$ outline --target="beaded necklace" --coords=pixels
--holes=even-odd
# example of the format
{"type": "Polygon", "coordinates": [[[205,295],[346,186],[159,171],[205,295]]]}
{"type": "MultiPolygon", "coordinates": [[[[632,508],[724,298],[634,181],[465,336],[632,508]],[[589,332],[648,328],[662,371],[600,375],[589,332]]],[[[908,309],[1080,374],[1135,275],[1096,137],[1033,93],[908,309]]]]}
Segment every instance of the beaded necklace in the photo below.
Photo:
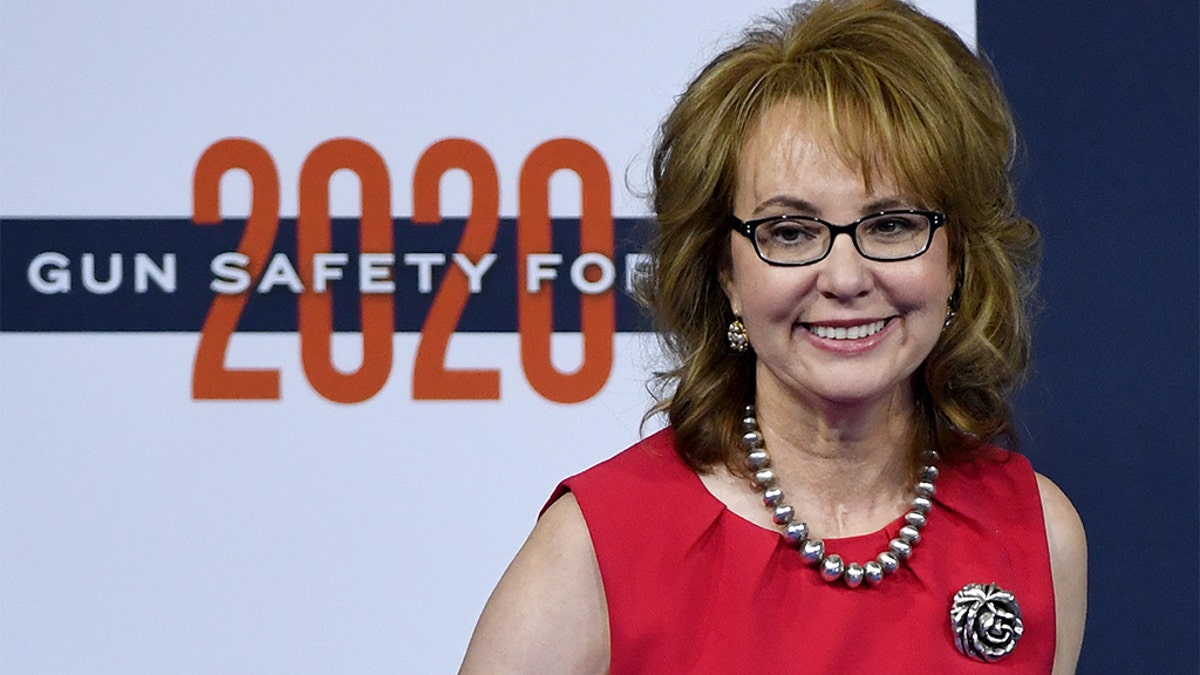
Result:
{"type": "Polygon", "coordinates": [[[931,508],[938,472],[938,454],[932,450],[926,451],[919,479],[914,489],[917,496],[912,500],[911,509],[904,516],[905,524],[891,541],[887,550],[880,552],[875,559],[861,564],[857,562],[845,563],[839,555],[826,552],[824,543],[821,539],[810,537],[806,523],[795,518],[794,508],[785,502],[783,490],[779,485],[757,421],[755,406],[749,405],[745,408],[742,423],[742,439],[746,454],[745,463],[751,474],[753,484],[760,491],[764,505],[771,510],[773,521],[782,528],[786,540],[799,550],[800,557],[808,564],[817,566],[822,579],[831,583],[841,579],[850,588],[860,587],[865,580],[867,587],[873,587],[883,580],[886,574],[894,573],[911,556],[914,546],[919,542],[931,508]]]}

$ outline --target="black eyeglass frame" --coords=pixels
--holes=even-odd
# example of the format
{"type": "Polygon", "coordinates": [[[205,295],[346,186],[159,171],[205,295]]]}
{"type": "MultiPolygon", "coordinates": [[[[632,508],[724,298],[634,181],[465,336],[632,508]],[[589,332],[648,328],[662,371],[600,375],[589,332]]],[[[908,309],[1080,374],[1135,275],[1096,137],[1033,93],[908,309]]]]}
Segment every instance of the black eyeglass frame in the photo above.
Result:
{"type": "Polygon", "coordinates": [[[937,228],[944,226],[947,218],[944,212],[931,210],[909,209],[892,209],[866,215],[849,224],[838,225],[813,216],[795,215],[781,215],[743,221],[731,214],[728,216],[729,226],[750,240],[760,260],[770,265],[786,267],[803,266],[814,264],[823,260],[828,256],[838,235],[848,234],[857,252],[866,259],[879,262],[898,262],[919,257],[928,251],[937,228]],[[856,228],[863,222],[886,215],[919,215],[928,219],[931,224],[926,242],[920,250],[910,255],[898,258],[879,258],[870,256],[863,251],[856,236],[856,228]],[[779,221],[792,221],[815,222],[827,228],[831,234],[828,245],[822,255],[812,260],[800,262],[783,262],[768,260],[761,251],[754,231],[761,225],[779,221]]]}

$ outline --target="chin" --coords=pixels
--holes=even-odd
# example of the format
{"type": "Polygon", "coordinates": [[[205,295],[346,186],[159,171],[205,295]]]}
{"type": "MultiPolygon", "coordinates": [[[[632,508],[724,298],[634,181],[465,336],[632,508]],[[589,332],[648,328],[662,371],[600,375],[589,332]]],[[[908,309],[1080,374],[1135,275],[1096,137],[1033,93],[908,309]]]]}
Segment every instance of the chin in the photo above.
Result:
{"type": "Polygon", "coordinates": [[[912,373],[902,374],[892,373],[892,377],[879,366],[872,367],[868,364],[861,364],[861,368],[846,369],[817,378],[809,377],[807,386],[799,382],[800,389],[821,400],[830,403],[849,406],[867,403],[891,398],[897,394],[909,391],[912,373]]]}
{"type": "Polygon", "coordinates": [[[819,391],[812,391],[818,398],[829,403],[848,406],[853,406],[892,396],[897,388],[893,387],[886,389],[872,389],[850,388],[819,391]]]}

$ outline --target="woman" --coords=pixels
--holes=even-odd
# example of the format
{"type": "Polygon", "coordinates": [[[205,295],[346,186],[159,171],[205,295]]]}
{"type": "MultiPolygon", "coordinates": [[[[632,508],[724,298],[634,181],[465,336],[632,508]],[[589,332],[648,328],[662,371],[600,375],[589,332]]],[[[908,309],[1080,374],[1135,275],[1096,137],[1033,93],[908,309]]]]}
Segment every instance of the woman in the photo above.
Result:
{"type": "Polygon", "coordinates": [[[1081,645],[1086,601],[1086,550],[1082,525],[1066,496],[1022,457],[987,444],[1014,436],[1006,396],[1023,376],[1030,348],[1026,308],[1041,244],[1036,227],[1016,214],[1009,173],[1014,134],[1011,116],[990,71],[950,30],[906,5],[889,0],[834,0],[800,6],[749,33],[701,71],[663,124],[654,160],[655,208],[661,231],[653,250],[658,263],[643,291],[677,367],[662,377],[673,388],[652,412],[666,412],[671,425],[610,460],[563,483],[487,604],[467,653],[463,672],[972,672],[1073,672],[1081,645]]]}

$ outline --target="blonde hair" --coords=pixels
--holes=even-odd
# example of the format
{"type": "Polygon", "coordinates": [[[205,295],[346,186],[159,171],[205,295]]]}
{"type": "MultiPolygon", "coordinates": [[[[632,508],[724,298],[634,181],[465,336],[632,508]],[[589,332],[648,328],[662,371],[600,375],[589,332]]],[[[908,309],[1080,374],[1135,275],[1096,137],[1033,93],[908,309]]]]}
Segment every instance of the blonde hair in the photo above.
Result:
{"type": "Polygon", "coordinates": [[[869,182],[885,171],[930,207],[946,212],[951,262],[957,271],[956,316],[914,378],[919,414],[913,446],[934,447],[952,455],[999,438],[1016,442],[1007,396],[1023,379],[1031,352],[1027,300],[1031,299],[1042,245],[1036,226],[1017,214],[1010,172],[1016,144],[1012,115],[989,66],[944,25],[896,0],[828,0],[797,5],[750,28],[738,43],[719,54],[693,80],[660,127],[653,159],[653,203],[660,229],[649,250],[657,264],[638,289],[640,298],[653,311],[664,347],[676,366],[657,376],[664,394],[646,416],[666,412],[682,457],[697,471],[723,462],[736,469],[741,408],[754,396],[754,355],[729,350],[724,333],[733,316],[718,279],[728,261],[731,213],[740,151],[754,125],[768,109],[786,101],[799,101],[825,114],[833,148],[869,182]]]}

